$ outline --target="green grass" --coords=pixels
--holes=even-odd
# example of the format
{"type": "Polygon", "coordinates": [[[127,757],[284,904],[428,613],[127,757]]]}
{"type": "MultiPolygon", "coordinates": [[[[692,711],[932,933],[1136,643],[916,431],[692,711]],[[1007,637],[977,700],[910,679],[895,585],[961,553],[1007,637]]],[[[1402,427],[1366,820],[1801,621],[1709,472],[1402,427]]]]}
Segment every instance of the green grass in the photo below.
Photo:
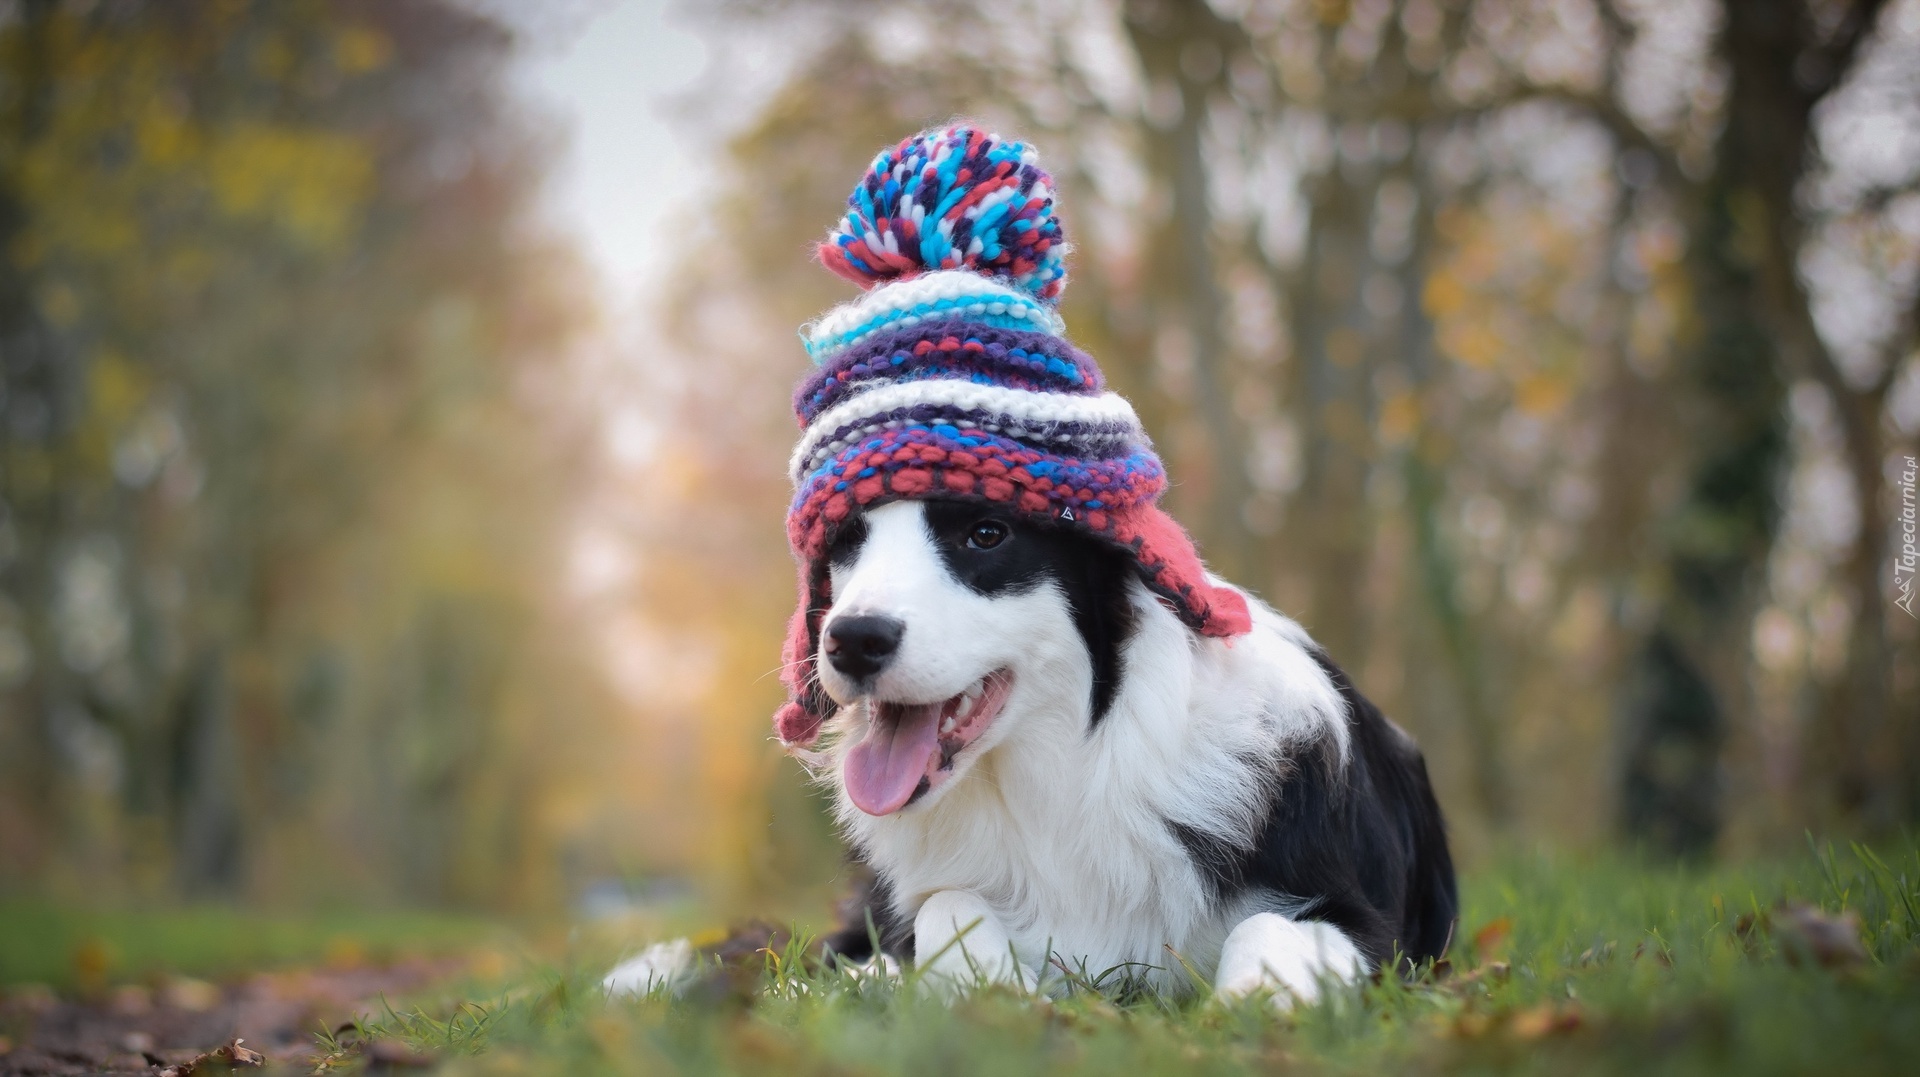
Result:
{"type": "Polygon", "coordinates": [[[162,975],[222,979],[254,971],[301,964],[383,962],[402,957],[468,951],[500,933],[496,925],[475,918],[428,912],[369,912],[275,913],[212,905],[137,910],[84,908],[33,899],[0,900],[0,987],[37,982],[65,992],[83,992],[105,984],[143,980],[162,975]]]}
{"type": "Polygon", "coordinates": [[[1002,1074],[1481,1073],[1909,1073],[1920,1052],[1920,848],[1908,843],[1894,855],[1824,848],[1789,862],[1699,871],[1644,868],[1620,859],[1522,856],[1465,879],[1465,915],[1448,976],[1405,982],[1394,977],[1281,1017],[1257,1000],[1229,1006],[1202,999],[1117,998],[1082,989],[1049,1000],[994,989],[948,1004],[915,989],[809,968],[794,947],[745,977],[713,978],[682,1000],[606,1001],[594,983],[616,954],[581,952],[564,966],[532,974],[506,991],[459,992],[393,1012],[366,1035],[399,1040],[445,1059],[447,1074],[1002,1074]],[[1823,968],[1785,909],[1797,904],[1858,917],[1860,955],[1823,968]]]}
{"type": "MultiPolygon", "coordinates": [[[[445,1074],[1093,1074],[1392,1073],[1909,1073],[1920,1049],[1920,844],[1890,850],[1822,847],[1787,860],[1701,870],[1649,868],[1622,857],[1516,856],[1464,878],[1465,915],[1447,975],[1383,980],[1282,1017],[1257,1000],[1231,1005],[1074,989],[1048,999],[995,988],[947,1003],[918,988],[813,968],[795,945],[749,972],[709,977],[684,998],[608,1002],[595,985],[620,952],[577,932],[565,957],[491,982],[456,983],[396,1004],[360,1038],[394,1041],[438,1058],[445,1074]],[[1859,950],[1851,960],[1813,943],[1800,908],[1854,919],[1859,950]]],[[[262,965],[324,960],[346,947],[365,957],[502,946],[498,926],[441,916],[276,917],[221,909],[91,915],[18,902],[0,905],[0,981],[35,980],[73,987],[75,953],[95,944],[113,953],[110,981],[160,972],[216,977],[262,965]]],[[[322,1069],[352,1073],[365,1063],[350,1034],[322,1069]]]]}

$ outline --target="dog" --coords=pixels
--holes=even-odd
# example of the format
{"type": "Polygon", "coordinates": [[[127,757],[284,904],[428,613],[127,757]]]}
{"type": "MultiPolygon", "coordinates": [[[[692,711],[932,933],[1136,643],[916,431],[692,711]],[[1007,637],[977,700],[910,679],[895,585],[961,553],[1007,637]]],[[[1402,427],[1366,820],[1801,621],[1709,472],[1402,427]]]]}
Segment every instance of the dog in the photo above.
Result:
{"type": "MultiPolygon", "coordinates": [[[[1440,811],[1415,742],[1367,701],[1296,623],[1255,602],[1253,632],[1230,641],[1198,637],[1146,590],[1127,556],[1070,528],[1049,528],[963,502],[920,500],[884,504],[841,532],[830,553],[833,601],[821,642],[820,682],[840,707],[821,774],[855,855],[875,876],[865,904],[824,945],[843,961],[914,961],[949,982],[995,981],[1034,987],[1050,968],[1125,977],[1171,994],[1188,990],[1193,969],[1226,998],[1269,991],[1280,1005],[1317,1000],[1325,984],[1349,982],[1396,962],[1408,967],[1443,955],[1457,914],[1455,881],[1440,811]]],[[[608,978],[615,991],[678,975],[640,962],[608,978]]]]}
{"type": "MultiPolygon", "coordinates": [[[[813,367],[793,397],[802,435],[788,466],[797,493],[787,516],[801,599],[789,629],[783,677],[790,695],[773,720],[782,745],[817,769],[855,858],[872,877],[863,901],[823,948],[838,961],[884,969],[910,962],[935,986],[1125,984],[1176,994],[1203,980],[1227,998],[1266,992],[1281,1006],[1317,999],[1327,985],[1436,959],[1448,948],[1458,900],[1443,820],[1416,744],[1369,703],[1300,626],[1206,570],[1191,539],[1160,506],[1166,471],[1132,405],[1108,388],[1095,360],[1070,342],[1057,303],[1066,283],[1066,238],[1033,148],[961,122],[915,135],[876,156],[818,257],[866,291],[801,330],[813,367]]],[[[609,974],[607,988],[621,993],[680,983],[694,956],[688,946],[653,948],[609,974]]]]}

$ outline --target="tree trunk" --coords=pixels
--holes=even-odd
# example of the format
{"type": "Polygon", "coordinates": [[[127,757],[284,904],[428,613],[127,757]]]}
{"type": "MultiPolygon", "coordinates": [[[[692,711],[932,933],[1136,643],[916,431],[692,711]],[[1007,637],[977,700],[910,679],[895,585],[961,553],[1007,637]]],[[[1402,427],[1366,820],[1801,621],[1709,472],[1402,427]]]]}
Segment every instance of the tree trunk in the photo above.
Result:
{"type": "Polygon", "coordinates": [[[32,815],[40,833],[53,833],[59,764],[53,739],[60,712],[73,705],[74,690],[58,651],[52,619],[58,553],[66,530],[66,496],[60,447],[72,420],[76,382],[61,341],[40,315],[31,276],[15,262],[16,241],[28,226],[27,210],[13,191],[11,175],[20,154],[41,136],[49,88],[46,31],[54,0],[30,0],[20,9],[22,57],[12,65],[21,73],[5,123],[13,147],[0,150],[0,527],[12,535],[13,555],[0,563],[0,593],[12,599],[30,665],[10,699],[0,693],[0,776],[17,801],[15,809],[32,815]]]}
{"type": "Polygon", "coordinates": [[[1187,483],[1205,486],[1201,540],[1208,562],[1221,574],[1246,583],[1252,563],[1252,537],[1242,514],[1250,491],[1242,426],[1231,405],[1228,367],[1229,349],[1223,326],[1225,309],[1216,266],[1207,164],[1203,146],[1209,96],[1218,85],[1227,27],[1204,3],[1139,0],[1126,4],[1125,23],[1135,51],[1151,84],[1178,88],[1179,114],[1147,127],[1149,166],[1171,195],[1171,217],[1150,241],[1149,249],[1166,253],[1150,261],[1149,276],[1157,323],[1178,326],[1186,338],[1191,359],[1194,402],[1204,429],[1209,465],[1202,475],[1188,475],[1187,483]],[[1187,61],[1190,49],[1213,57],[1212,70],[1187,61]],[[1156,301],[1163,297],[1173,300],[1165,307],[1156,301]]]}
{"type": "Polygon", "coordinates": [[[1808,370],[1817,341],[1794,263],[1798,249],[1796,190],[1814,150],[1809,139],[1812,110],[1845,69],[1879,6],[1878,0],[1855,4],[1840,29],[1822,44],[1802,0],[1742,0],[1727,4],[1719,49],[1730,71],[1726,113],[1711,174],[1698,191],[1688,262],[1699,323],[1698,337],[1679,374],[1694,447],[1690,487],[1659,533],[1665,590],[1622,701],[1625,757],[1622,811],[1628,832],[1672,853],[1699,854],[1710,849],[1717,831],[1718,806],[1698,802],[1718,788],[1719,750],[1727,724],[1746,713],[1748,624],[1774,536],[1786,449],[1783,406],[1787,370],[1808,370]]]}

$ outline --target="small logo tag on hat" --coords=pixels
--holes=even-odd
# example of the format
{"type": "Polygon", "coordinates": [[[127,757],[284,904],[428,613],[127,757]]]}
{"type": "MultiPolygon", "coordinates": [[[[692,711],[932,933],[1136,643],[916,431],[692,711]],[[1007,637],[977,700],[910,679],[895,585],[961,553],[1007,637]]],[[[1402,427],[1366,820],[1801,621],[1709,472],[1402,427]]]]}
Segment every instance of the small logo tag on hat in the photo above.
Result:
{"type": "Polygon", "coordinates": [[[1061,511],[1061,519],[1067,521],[1075,521],[1076,517],[1071,507],[1063,507],[1061,511]]]}

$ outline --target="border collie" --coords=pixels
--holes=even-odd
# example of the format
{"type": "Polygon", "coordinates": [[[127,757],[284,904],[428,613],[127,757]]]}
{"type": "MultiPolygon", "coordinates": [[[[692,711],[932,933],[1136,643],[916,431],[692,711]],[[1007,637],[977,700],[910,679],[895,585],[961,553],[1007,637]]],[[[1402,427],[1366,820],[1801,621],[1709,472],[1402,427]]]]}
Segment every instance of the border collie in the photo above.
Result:
{"type": "MultiPolygon", "coordinates": [[[[818,656],[821,686],[839,707],[816,765],[856,859],[873,872],[865,903],[825,945],[839,960],[916,962],[935,982],[1039,985],[1051,969],[1124,978],[1172,994],[1191,989],[1191,968],[1229,998],[1267,991],[1282,1009],[1397,962],[1403,968],[1441,956],[1456,920],[1456,886],[1441,815],[1416,744],[1361,695],[1299,625],[1252,599],[1253,632],[1226,640],[1196,634],[1147,589],[1128,553],[1071,528],[1052,527],[962,501],[900,500],[871,509],[842,528],[831,552],[831,596],[818,656]]],[[[684,943],[654,949],[608,974],[607,990],[625,994],[679,981],[693,959],[684,943]]]]}

